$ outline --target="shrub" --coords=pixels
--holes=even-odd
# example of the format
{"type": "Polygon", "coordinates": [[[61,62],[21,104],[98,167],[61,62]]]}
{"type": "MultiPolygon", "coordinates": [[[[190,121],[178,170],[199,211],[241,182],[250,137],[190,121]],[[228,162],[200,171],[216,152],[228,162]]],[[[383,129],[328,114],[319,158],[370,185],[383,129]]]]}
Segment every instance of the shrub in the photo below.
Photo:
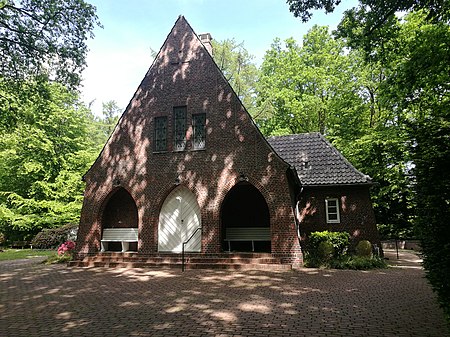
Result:
{"type": "Polygon", "coordinates": [[[0,232],[0,246],[4,244],[6,240],[6,238],[5,234],[0,232]]]}
{"type": "Polygon", "coordinates": [[[307,253],[305,256],[305,265],[309,267],[319,267],[323,265],[328,265],[329,260],[344,255],[349,245],[350,234],[343,232],[335,232],[323,231],[321,232],[314,232],[309,235],[307,247],[307,253]]]}
{"type": "Polygon", "coordinates": [[[357,256],[352,256],[347,254],[347,249],[349,245],[350,234],[343,232],[334,232],[325,231],[321,232],[312,232],[308,238],[307,251],[305,255],[305,267],[320,267],[322,266],[339,269],[344,269],[365,270],[379,268],[387,268],[386,262],[378,256],[372,258],[372,246],[370,242],[366,240],[360,241],[356,248],[357,256]]]}
{"type": "Polygon", "coordinates": [[[334,249],[332,244],[328,241],[323,241],[319,243],[317,251],[318,257],[323,261],[328,261],[333,257],[334,253],[334,249]]]}
{"type": "Polygon", "coordinates": [[[336,257],[345,254],[349,244],[350,235],[346,232],[335,232],[324,231],[320,232],[314,232],[309,235],[307,249],[309,253],[314,253],[318,247],[321,242],[326,241],[330,243],[333,247],[333,256],[336,257]]]}
{"type": "Polygon", "coordinates": [[[59,246],[57,250],[57,254],[54,254],[48,257],[44,262],[45,264],[49,264],[64,263],[71,261],[73,258],[73,252],[75,248],[75,242],[71,241],[72,240],[67,240],[67,241],[63,243],[59,246]]]}
{"type": "Polygon", "coordinates": [[[379,257],[363,257],[346,255],[340,258],[330,261],[330,268],[341,269],[364,270],[376,269],[387,268],[388,266],[385,260],[379,257]]]}
{"type": "Polygon", "coordinates": [[[75,247],[75,242],[69,240],[64,243],[63,243],[58,247],[58,251],[57,251],[59,256],[67,254],[71,254],[75,247]]]}
{"type": "Polygon", "coordinates": [[[367,240],[360,240],[355,248],[356,255],[359,257],[368,257],[368,258],[372,257],[372,244],[367,240]]]}
{"type": "Polygon", "coordinates": [[[58,228],[45,229],[40,232],[36,235],[32,241],[33,247],[40,249],[50,249],[55,248],[66,241],[70,235],[78,226],[73,224],[69,224],[58,228]]]}

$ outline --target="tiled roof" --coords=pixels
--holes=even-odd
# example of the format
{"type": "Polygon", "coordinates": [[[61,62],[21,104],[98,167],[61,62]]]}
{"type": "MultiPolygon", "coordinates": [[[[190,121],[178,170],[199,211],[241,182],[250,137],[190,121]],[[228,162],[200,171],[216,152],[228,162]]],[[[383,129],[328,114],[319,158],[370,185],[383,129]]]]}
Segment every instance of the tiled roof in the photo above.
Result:
{"type": "Polygon", "coordinates": [[[273,148],[286,162],[295,167],[301,182],[304,186],[329,185],[372,184],[371,178],[359,171],[349,162],[319,133],[294,134],[293,135],[269,137],[267,140],[273,148]]]}

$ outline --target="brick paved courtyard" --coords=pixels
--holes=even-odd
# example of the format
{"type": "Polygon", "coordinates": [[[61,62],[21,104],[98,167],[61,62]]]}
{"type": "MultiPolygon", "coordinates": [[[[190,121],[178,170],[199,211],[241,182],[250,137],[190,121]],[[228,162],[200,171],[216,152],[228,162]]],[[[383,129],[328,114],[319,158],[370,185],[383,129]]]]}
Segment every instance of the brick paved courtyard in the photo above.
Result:
{"type": "Polygon", "coordinates": [[[189,270],[182,274],[180,270],[70,268],[19,261],[0,263],[0,337],[21,336],[217,336],[440,336],[449,336],[442,313],[436,303],[435,297],[424,278],[424,273],[412,256],[404,255],[399,267],[378,271],[303,270],[286,272],[189,270]]]}

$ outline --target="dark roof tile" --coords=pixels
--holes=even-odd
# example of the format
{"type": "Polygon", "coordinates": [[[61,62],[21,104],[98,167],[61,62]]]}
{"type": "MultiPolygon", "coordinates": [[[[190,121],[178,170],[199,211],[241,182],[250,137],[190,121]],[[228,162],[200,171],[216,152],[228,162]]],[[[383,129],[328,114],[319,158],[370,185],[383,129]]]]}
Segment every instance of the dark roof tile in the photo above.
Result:
{"type": "Polygon", "coordinates": [[[294,134],[293,135],[269,137],[267,140],[274,149],[286,162],[295,167],[301,182],[304,186],[325,185],[372,184],[370,177],[360,172],[349,162],[319,133],[294,134]]]}

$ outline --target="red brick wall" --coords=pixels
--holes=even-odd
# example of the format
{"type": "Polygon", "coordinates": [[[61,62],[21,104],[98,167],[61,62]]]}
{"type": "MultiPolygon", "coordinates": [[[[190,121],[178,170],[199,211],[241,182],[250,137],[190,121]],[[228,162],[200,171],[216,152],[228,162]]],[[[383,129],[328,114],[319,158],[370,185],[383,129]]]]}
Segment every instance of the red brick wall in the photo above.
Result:
{"type": "Polygon", "coordinates": [[[221,251],[220,207],[228,191],[237,183],[243,174],[261,192],[269,206],[272,236],[272,254],[297,262],[301,259],[301,252],[296,235],[294,219],[286,176],[288,165],[273,153],[230,87],[187,23],[181,18],[177,22],[123,115],[111,137],[99,157],[85,177],[86,188],[77,243],[81,254],[98,252],[102,221],[102,211],[109,194],[119,185],[126,189],[135,200],[138,211],[139,240],[138,248],[141,253],[157,252],[159,212],[166,197],[176,185],[177,180],[195,194],[201,210],[202,222],[202,253],[216,253],[221,251]],[[207,134],[205,150],[191,150],[191,127],[187,133],[187,150],[180,152],[173,152],[173,106],[187,106],[187,121],[190,126],[193,113],[206,113],[206,126],[207,134]],[[164,153],[153,153],[154,120],[155,116],[168,116],[168,151],[164,153]]]}
{"type": "Polygon", "coordinates": [[[354,245],[361,240],[365,239],[381,247],[380,241],[376,225],[376,221],[373,210],[368,186],[346,186],[338,187],[305,188],[301,196],[300,207],[300,230],[303,241],[309,233],[316,231],[347,231],[351,236],[351,243],[354,245]],[[340,206],[340,223],[327,223],[326,219],[325,198],[338,198],[340,206]]]}

